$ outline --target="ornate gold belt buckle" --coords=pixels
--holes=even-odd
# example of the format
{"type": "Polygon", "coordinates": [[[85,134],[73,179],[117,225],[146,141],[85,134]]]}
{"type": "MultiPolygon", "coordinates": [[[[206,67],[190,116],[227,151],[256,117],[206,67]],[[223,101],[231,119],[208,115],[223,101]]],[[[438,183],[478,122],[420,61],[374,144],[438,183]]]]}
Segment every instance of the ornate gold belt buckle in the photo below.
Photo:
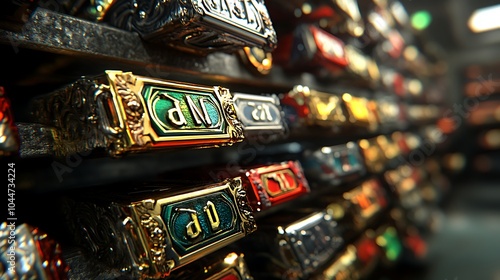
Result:
{"type": "Polygon", "coordinates": [[[226,246],[256,230],[255,219],[240,178],[236,177],[217,184],[208,185],[198,189],[169,196],[156,195],[157,198],[144,199],[130,202],[128,198],[122,199],[117,202],[73,202],[71,218],[75,228],[77,239],[87,244],[86,248],[91,248],[93,254],[108,266],[129,271],[137,278],[159,278],[167,276],[173,271],[206,255],[226,246]]]}
{"type": "Polygon", "coordinates": [[[310,126],[318,126],[327,127],[332,129],[338,129],[346,124],[346,117],[342,108],[341,99],[336,95],[313,90],[306,86],[297,85],[290,91],[281,98],[281,105],[288,108],[286,116],[287,120],[291,127],[310,126]]]}
{"type": "Polygon", "coordinates": [[[212,87],[168,81],[133,75],[129,72],[115,71],[106,71],[105,75],[92,79],[83,79],[68,87],[36,100],[34,104],[34,121],[53,126],[61,130],[61,155],[99,147],[107,148],[111,155],[115,155],[130,152],[172,147],[215,147],[229,145],[244,140],[242,124],[237,118],[232,97],[228,89],[216,86],[212,87]]]}
{"type": "Polygon", "coordinates": [[[146,0],[133,1],[129,0],[116,0],[108,8],[103,17],[103,21],[125,30],[138,32],[142,38],[149,41],[164,42],[174,47],[202,54],[214,51],[235,51],[247,46],[261,47],[264,51],[272,51],[276,47],[277,39],[269,14],[263,0],[247,0],[241,1],[233,0],[223,1],[201,0],[178,0],[170,1],[156,0],[152,1],[146,0]]]}

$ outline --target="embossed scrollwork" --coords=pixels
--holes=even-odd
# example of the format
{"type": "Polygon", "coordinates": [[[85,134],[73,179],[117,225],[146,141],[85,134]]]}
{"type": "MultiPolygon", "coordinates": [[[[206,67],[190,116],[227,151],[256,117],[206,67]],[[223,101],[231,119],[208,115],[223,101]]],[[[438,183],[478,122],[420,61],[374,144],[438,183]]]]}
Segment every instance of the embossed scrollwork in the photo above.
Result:
{"type": "Polygon", "coordinates": [[[145,201],[132,205],[139,215],[141,228],[145,231],[150,254],[156,271],[158,271],[163,276],[168,276],[175,265],[174,261],[167,258],[166,252],[168,236],[167,237],[166,227],[161,217],[153,213],[154,207],[154,200],[145,200],[145,201]]]}
{"type": "Polygon", "coordinates": [[[150,37],[158,31],[166,28],[171,29],[180,22],[185,25],[192,21],[193,15],[192,9],[189,4],[190,1],[172,0],[163,0],[145,1],[127,0],[125,1],[119,1],[111,7],[104,18],[104,20],[114,26],[130,31],[136,31],[144,37],[150,37]]]}
{"type": "Polygon", "coordinates": [[[175,48],[197,53],[204,54],[215,51],[223,51],[232,52],[247,46],[255,46],[263,48],[269,52],[276,48],[276,35],[263,0],[225,1],[213,0],[121,0],[113,4],[106,13],[103,20],[112,25],[130,31],[134,31],[140,34],[143,39],[156,42],[162,42],[175,48]],[[242,29],[238,32],[234,32],[235,28],[242,29]]]}
{"type": "Polygon", "coordinates": [[[117,94],[121,99],[126,115],[126,120],[125,120],[133,139],[137,145],[143,145],[145,144],[142,137],[144,130],[144,113],[145,111],[143,107],[139,96],[134,92],[130,88],[131,85],[135,84],[135,79],[132,74],[126,73],[121,75],[116,75],[115,85],[116,83],[117,94]]]}
{"type": "Polygon", "coordinates": [[[257,228],[256,222],[253,211],[251,207],[248,202],[248,198],[247,197],[246,192],[243,187],[240,178],[236,178],[229,181],[231,191],[234,193],[239,211],[243,222],[245,234],[253,233],[257,228]]]}
{"type": "Polygon", "coordinates": [[[32,106],[32,114],[34,122],[56,127],[58,131],[58,138],[56,152],[60,155],[65,155],[78,152],[89,151],[96,147],[106,147],[106,137],[99,129],[97,122],[98,117],[96,105],[93,101],[93,95],[97,87],[96,82],[83,78],[73,84],[58,91],[48,96],[39,98],[33,101],[32,106]]]}
{"type": "Polygon", "coordinates": [[[243,130],[243,126],[237,117],[235,109],[233,99],[228,89],[222,88],[217,88],[220,95],[221,99],[222,106],[226,120],[231,124],[229,131],[231,138],[231,142],[239,142],[244,139],[243,130]]]}

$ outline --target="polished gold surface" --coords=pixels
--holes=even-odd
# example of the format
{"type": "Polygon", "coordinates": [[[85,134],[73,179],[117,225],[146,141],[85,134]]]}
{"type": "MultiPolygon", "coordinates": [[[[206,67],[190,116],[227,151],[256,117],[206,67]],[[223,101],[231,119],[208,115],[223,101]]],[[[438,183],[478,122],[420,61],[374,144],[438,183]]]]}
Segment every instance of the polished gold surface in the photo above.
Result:
{"type": "Polygon", "coordinates": [[[107,206],[78,202],[73,208],[71,216],[77,221],[74,226],[76,235],[93,255],[111,269],[119,269],[130,272],[137,279],[156,279],[168,276],[171,272],[230,244],[255,231],[256,227],[255,219],[240,178],[230,178],[216,184],[207,185],[197,189],[172,195],[164,192],[150,194],[153,198],[130,202],[109,202],[107,206]]]}
{"type": "Polygon", "coordinates": [[[252,71],[256,71],[263,75],[267,75],[271,71],[273,64],[273,60],[271,52],[267,52],[262,49],[258,47],[244,47],[242,51],[240,51],[240,55],[243,61],[252,71]]]}
{"type": "Polygon", "coordinates": [[[287,98],[288,98],[293,100],[293,105],[299,113],[299,115],[303,115],[303,119],[307,125],[317,125],[327,127],[341,126],[345,124],[346,120],[341,104],[341,99],[336,95],[311,89],[309,87],[299,85],[294,87],[294,89],[288,93],[287,98]]]}
{"type": "Polygon", "coordinates": [[[216,147],[230,145],[243,140],[243,127],[236,114],[232,97],[228,89],[217,86],[206,86],[163,80],[135,75],[129,72],[115,71],[106,71],[105,75],[90,79],[83,78],[70,86],[47,96],[35,100],[34,111],[35,121],[54,126],[62,131],[58,153],[63,155],[73,152],[80,152],[103,146],[113,155],[129,152],[175,147],[216,147]],[[65,107],[67,102],[80,105],[69,108],[65,107]]]}
{"type": "Polygon", "coordinates": [[[238,280],[252,280],[254,279],[251,275],[245,262],[243,254],[237,254],[233,252],[226,255],[222,262],[218,262],[217,264],[208,266],[205,267],[204,271],[207,277],[204,279],[209,280],[231,279],[238,280]],[[214,275],[210,275],[211,272],[214,275]]]}

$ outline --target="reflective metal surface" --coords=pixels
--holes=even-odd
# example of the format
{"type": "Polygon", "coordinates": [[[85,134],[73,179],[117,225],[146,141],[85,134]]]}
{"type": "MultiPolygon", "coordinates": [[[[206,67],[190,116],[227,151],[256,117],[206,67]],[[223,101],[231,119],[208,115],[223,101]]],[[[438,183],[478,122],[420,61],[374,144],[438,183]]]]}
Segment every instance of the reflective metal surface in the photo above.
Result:
{"type": "Polygon", "coordinates": [[[243,183],[247,190],[250,202],[252,207],[256,212],[263,211],[268,208],[294,199],[295,198],[305,195],[310,192],[308,183],[303,173],[301,165],[298,161],[290,161],[279,164],[274,164],[248,169],[242,175],[244,178],[243,183]]]}
{"type": "Polygon", "coordinates": [[[329,128],[333,130],[344,126],[347,120],[341,105],[341,99],[336,95],[313,90],[306,86],[300,86],[300,84],[281,98],[281,103],[285,111],[285,116],[290,127],[294,128],[304,126],[319,126],[329,128]]]}
{"type": "Polygon", "coordinates": [[[84,78],[66,88],[35,100],[33,107],[33,121],[55,126],[61,131],[60,145],[62,149],[56,152],[63,155],[91,150],[98,147],[106,148],[113,155],[134,151],[142,151],[159,148],[174,147],[209,147],[229,145],[243,140],[243,128],[236,115],[231,94],[224,88],[193,85],[155,79],[118,71],[107,71],[105,75],[92,79],[84,78]],[[67,107],[69,103],[78,105],[67,107]]]}
{"type": "Polygon", "coordinates": [[[239,177],[193,191],[171,196],[167,194],[163,197],[126,203],[109,203],[104,207],[92,203],[78,202],[73,206],[72,222],[77,239],[85,243],[88,251],[111,268],[118,268],[140,279],[151,278],[161,278],[167,276],[173,271],[208,254],[226,246],[256,230],[255,220],[239,177]]]}
{"type": "Polygon", "coordinates": [[[287,128],[283,118],[284,117],[281,109],[279,100],[276,95],[266,96],[238,93],[234,93],[233,98],[237,115],[243,126],[245,136],[250,137],[264,137],[268,135],[269,138],[279,138],[283,136],[287,128]]]}
{"type": "Polygon", "coordinates": [[[16,222],[11,221],[0,224],[0,262],[1,266],[0,273],[0,278],[6,280],[15,279],[38,280],[51,280],[68,279],[68,272],[69,268],[63,260],[60,245],[38,229],[30,226],[26,224],[22,224],[16,227],[16,222]]]}
{"type": "Polygon", "coordinates": [[[160,0],[148,1],[117,0],[109,9],[103,20],[112,25],[130,31],[137,31],[144,40],[165,43],[173,47],[201,54],[216,51],[234,51],[247,46],[261,47],[266,51],[271,51],[276,47],[277,41],[276,35],[263,0],[251,1],[220,1],[196,0],[182,1],[178,0],[165,2],[160,0]]]}
{"type": "Polygon", "coordinates": [[[304,167],[306,174],[311,181],[318,182],[317,187],[335,186],[360,177],[366,172],[365,166],[358,147],[356,143],[352,142],[346,143],[348,144],[328,147],[324,147],[315,151],[305,151],[304,167]]]}

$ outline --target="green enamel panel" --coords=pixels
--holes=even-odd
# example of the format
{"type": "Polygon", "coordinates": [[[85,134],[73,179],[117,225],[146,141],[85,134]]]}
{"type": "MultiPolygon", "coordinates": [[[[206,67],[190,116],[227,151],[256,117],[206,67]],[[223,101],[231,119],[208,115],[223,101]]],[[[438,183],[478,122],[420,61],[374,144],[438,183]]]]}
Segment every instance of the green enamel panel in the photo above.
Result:
{"type": "Polygon", "coordinates": [[[184,255],[201,248],[210,246],[223,238],[241,231],[240,224],[241,220],[236,209],[234,201],[229,194],[222,191],[201,197],[194,198],[183,201],[165,205],[163,206],[162,217],[168,226],[174,248],[180,255],[184,255]],[[218,225],[215,229],[211,223],[209,215],[217,216],[218,225]],[[214,208],[210,208],[210,202],[214,208]],[[191,230],[191,237],[188,232],[191,230]]]}
{"type": "Polygon", "coordinates": [[[226,124],[222,114],[222,107],[219,100],[214,92],[200,92],[162,87],[145,85],[142,94],[146,104],[148,114],[153,128],[159,137],[166,136],[200,135],[215,134],[225,134],[226,124]]]}

